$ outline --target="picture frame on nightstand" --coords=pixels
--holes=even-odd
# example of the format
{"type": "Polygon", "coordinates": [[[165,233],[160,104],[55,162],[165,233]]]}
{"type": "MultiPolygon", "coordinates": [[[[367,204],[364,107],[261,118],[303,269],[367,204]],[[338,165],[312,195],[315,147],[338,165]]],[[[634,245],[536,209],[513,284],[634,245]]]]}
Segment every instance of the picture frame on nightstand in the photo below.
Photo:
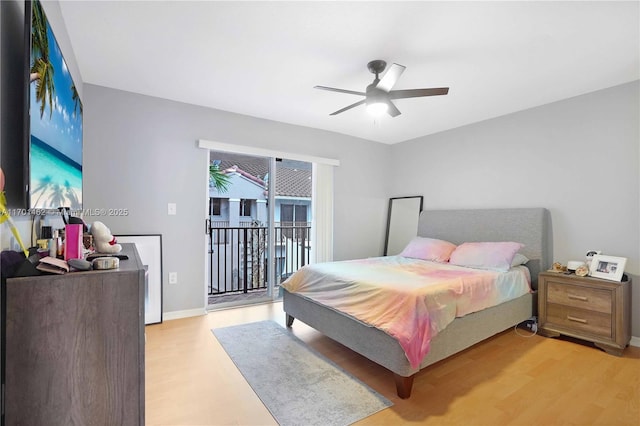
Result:
{"type": "Polygon", "coordinates": [[[604,255],[594,255],[590,265],[590,276],[592,277],[610,280],[620,282],[623,276],[627,259],[623,257],[619,257],[604,255]]]}

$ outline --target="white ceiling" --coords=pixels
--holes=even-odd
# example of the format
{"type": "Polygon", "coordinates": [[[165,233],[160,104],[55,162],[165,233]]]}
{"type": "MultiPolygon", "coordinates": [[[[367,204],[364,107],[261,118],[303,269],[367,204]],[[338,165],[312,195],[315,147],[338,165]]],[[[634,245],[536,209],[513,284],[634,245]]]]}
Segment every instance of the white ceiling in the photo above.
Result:
{"type": "Polygon", "coordinates": [[[400,2],[220,1],[60,1],[60,6],[76,59],[84,82],[293,124],[332,131],[391,144],[639,79],[640,75],[640,25],[638,1],[618,2],[481,2],[400,2]],[[315,84],[362,91],[374,78],[365,65],[375,58],[398,63],[407,67],[394,89],[450,87],[449,95],[393,101],[403,114],[397,117],[370,118],[362,105],[334,117],[328,114],[361,99],[357,96],[314,89],[315,84]]]}

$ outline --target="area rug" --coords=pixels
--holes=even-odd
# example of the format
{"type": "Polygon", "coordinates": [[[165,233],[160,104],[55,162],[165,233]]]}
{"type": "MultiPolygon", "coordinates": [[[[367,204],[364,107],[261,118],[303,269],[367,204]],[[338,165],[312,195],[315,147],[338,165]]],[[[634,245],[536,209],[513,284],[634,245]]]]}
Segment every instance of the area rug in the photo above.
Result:
{"type": "Polygon", "coordinates": [[[280,425],[349,425],[392,405],[390,401],[354,377],[320,354],[314,351],[298,338],[274,321],[262,321],[223,328],[212,329],[213,333],[258,396],[280,425]]]}

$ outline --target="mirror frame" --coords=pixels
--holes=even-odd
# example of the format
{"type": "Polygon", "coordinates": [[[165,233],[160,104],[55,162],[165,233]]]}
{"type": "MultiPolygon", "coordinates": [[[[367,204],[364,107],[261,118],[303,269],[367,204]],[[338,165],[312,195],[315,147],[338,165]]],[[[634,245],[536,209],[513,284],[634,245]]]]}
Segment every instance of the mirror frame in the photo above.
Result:
{"type": "Polygon", "coordinates": [[[417,236],[418,221],[420,213],[423,209],[423,196],[406,196],[404,197],[394,197],[389,199],[388,216],[387,221],[387,225],[384,250],[384,256],[388,256],[389,242],[389,238],[393,231],[391,229],[393,210],[394,205],[402,200],[413,199],[419,199],[420,203],[418,213],[416,216],[415,231],[417,236]]]}

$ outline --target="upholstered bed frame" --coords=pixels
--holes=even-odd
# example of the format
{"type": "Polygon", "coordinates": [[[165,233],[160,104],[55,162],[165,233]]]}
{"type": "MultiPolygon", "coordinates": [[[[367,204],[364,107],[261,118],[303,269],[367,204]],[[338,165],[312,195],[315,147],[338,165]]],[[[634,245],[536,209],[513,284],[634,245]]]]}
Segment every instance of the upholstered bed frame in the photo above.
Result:
{"type": "MultiPolygon", "coordinates": [[[[519,251],[531,260],[526,264],[531,273],[533,288],[537,290],[537,276],[539,271],[548,269],[552,262],[552,252],[551,225],[549,212],[542,208],[521,208],[517,209],[451,210],[437,210],[423,211],[420,216],[417,234],[421,236],[442,239],[456,243],[482,241],[517,241],[526,246],[519,251]]],[[[366,325],[348,316],[310,300],[284,290],[283,304],[287,317],[287,326],[292,326],[294,317],[342,344],[393,372],[398,395],[402,398],[410,397],[414,375],[420,370],[411,367],[402,348],[396,340],[381,330],[366,325]]],[[[535,312],[535,294],[528,294],[497,306],[456,319],[432,340],[430,351],[420,365],[420,369],[439,361],[530,318],[535,312]]]]}

